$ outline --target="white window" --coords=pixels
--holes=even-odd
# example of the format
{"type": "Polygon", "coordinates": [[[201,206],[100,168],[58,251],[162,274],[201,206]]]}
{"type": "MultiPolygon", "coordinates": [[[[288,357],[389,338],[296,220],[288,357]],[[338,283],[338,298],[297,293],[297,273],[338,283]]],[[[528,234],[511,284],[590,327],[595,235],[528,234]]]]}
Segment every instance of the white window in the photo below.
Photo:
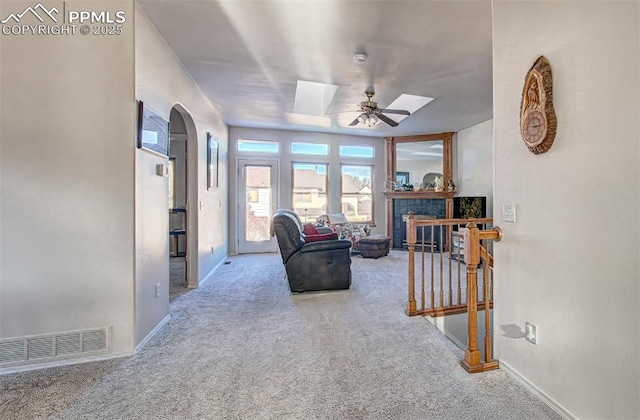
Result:
{"type": "Polygon", "coordinates": [[[300,217],[304,223],[315,221],[317,217],[327,212],[327,204],[328,164],[302,163],[292,163],[292,195],[293,199],[292,208],[300,217]]]}
{"type": "Polygon", "coordinates": [[[237,150],[240,152],[250,152],[273,153],[279,153],[279,142],[271,140],[250,140],[238,139],[237,144],[237,150]]]}
{"type": "Polygon", "coordinates": [[[374,147],[370,146],[359,146],[341,145],[339,148],[339,153],[341,157],[367,158],[374,158],[374,147]]]}
{"type": "Polygon", "coordinates": [[[291,153],[294,154],[319,155],[328,156],[329,148],[328,144],[312,143],[301,143],[293,142],[291,145],[291,153]]]}
{"type": "Polygon", "coordinates": [[[350,222],[356,222],[374,224],[374,205],[372,185],[373,185],[373,167],[361,165],[341,165],[341,210],[350,222]]]}

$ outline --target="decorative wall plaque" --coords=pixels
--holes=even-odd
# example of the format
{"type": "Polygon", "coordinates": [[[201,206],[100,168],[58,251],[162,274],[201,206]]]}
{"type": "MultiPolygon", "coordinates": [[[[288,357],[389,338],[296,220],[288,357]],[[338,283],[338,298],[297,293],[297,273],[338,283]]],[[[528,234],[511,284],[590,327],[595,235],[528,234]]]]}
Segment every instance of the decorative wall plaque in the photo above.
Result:
{"type": "Polygon", "coordinates": [[[535,154],[546,153],[551,147],[555,138],[557,126],[557,122],[552,100],[552,72],[548,62],[544,56],[540,56],[535,62],[525,77],[520,113],[521,135],[529,150],[535,154]]]}

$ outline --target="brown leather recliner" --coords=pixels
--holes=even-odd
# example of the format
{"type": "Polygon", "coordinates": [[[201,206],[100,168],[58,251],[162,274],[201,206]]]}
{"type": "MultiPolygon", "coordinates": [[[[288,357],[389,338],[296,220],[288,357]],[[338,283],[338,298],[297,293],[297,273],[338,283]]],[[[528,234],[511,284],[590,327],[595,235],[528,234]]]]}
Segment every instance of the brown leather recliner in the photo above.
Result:
{"type": "Polygon", "coordinates": [[[351,285],[350,254],[351,241],[345,240],[331,240],[306,243],[302,232],[302,228],[298,215],[289,210],[278,210],[272,218],[272,229],[276,236],[287,275],[291,292],[298,292],[326,290],[348,289],[351,285]]]}

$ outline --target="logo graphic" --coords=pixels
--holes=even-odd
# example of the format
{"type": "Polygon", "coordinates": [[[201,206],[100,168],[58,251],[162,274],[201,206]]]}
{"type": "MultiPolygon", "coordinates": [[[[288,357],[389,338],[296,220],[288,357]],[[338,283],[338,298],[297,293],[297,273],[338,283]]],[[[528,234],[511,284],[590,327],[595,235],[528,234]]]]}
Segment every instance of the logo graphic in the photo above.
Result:
{"type": "Polygon", "coordinates": [[[19,23],[22,18],[29,13],[36,17],[43,24],[45,21],[42,16],[37,12],[43,13],[56,23],[58,22],[57,18],[52,13],[59,14],[59,10],[54,6],[49,10],[39,2],[37,5],[33,7],[29,6],[21,13],[16,14],[12,13],[6,18],[0,22],[0,23],[5,24],[12,20],[16,23],[19,23]]]}
{"type": "Polygon", "coordinates": [[[79,34],[85,36],[103,36],[120,35],[124,33],[124,24],[126,20],[126,11],[109,8],[96,10],[76,9],[68,9],[64,0],[50,1],[41,0],[34,6],[29,6],[20,12],[14,11],[0,21],[0,28],[1,36],[22,36],[26,35],[35,36],[54,36],[61,35],[65,36],[79,34]]]}

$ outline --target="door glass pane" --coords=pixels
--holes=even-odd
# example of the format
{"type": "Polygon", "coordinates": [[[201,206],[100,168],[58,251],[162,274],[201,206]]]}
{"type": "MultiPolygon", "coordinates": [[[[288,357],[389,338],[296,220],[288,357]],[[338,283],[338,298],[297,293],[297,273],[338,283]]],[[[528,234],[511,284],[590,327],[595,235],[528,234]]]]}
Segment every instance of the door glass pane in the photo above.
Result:
{"type": "Polygon", "coordinates": [[[295,163],[293,166],[293,179],[292,183],[293,187],[293,201],[292,205],[293,209],[300,217],[303,223],[313,222],[321,215],[327,213],[327,164],[295,163]]]}
{"type": "Polygon", "coordinates": [[[272,205],[271,166],[246,166],[246,200],[245,241],[270,241],[269,227],[272,205]]]}

